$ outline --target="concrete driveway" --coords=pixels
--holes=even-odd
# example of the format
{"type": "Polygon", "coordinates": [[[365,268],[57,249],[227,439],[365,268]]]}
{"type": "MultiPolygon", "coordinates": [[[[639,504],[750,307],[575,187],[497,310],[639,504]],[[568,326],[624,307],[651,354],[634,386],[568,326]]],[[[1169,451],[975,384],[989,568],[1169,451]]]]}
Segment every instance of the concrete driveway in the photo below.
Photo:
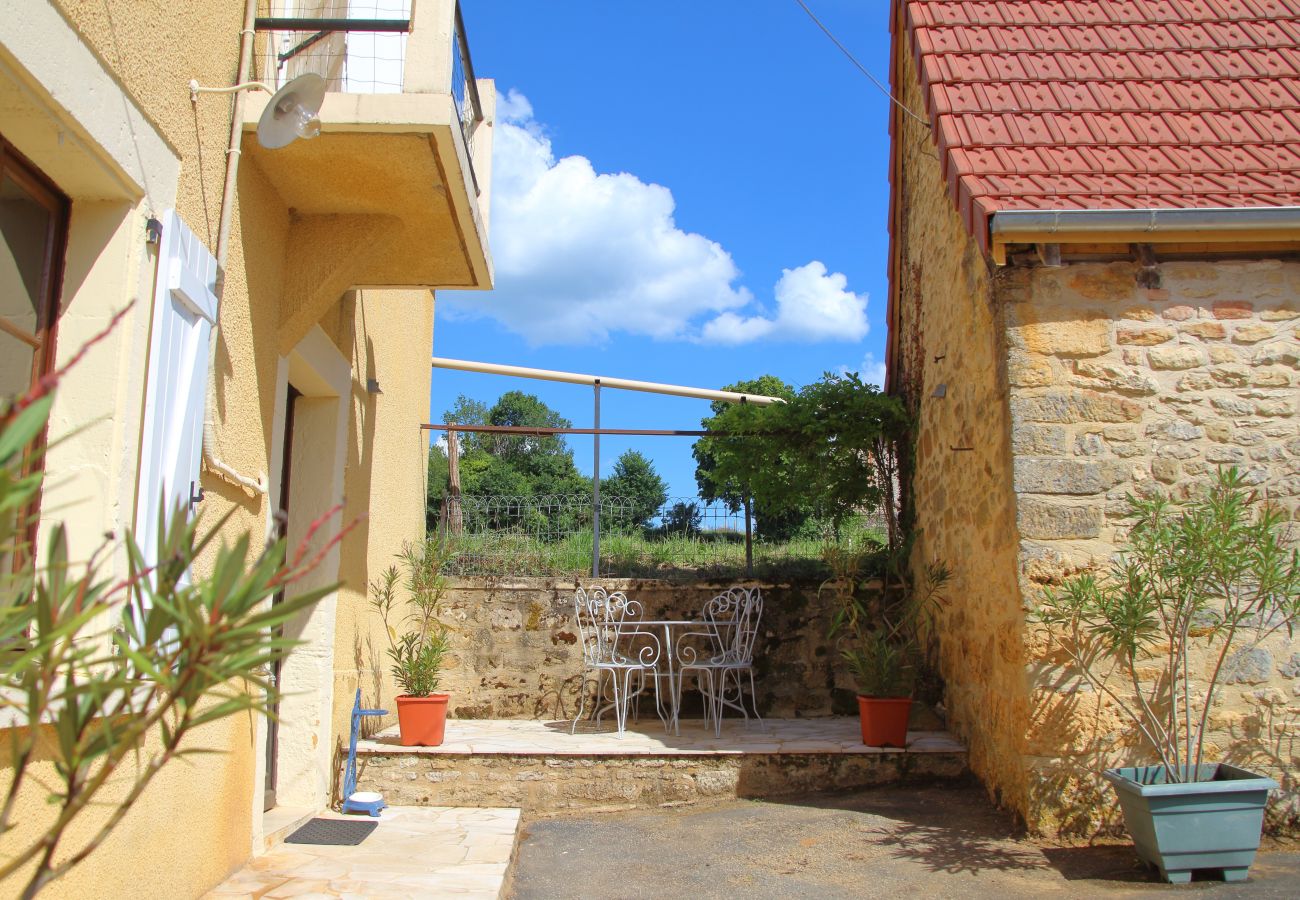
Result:
{"type": "Polygon", "coordinates": [[[893,787],[840,796],[809,797],[787,802],[732,801],[721,805],[577,815],[533,821],[522,832],[510,896],[520,899],[573,897],[594,900],[653,897],[732,898],[851,898],[896,896],[929,898],[1130,897],[1189,890],[1198,896],[1280,898],[1300,897],[1300,852],[1261,852],[1247,883],[1228,885],[1212,880],[1179,887],[1162,884],[1137,863],[1130,846],[1046,847],[1018,837],[1009,818],[991,807],[979,785],[944,783],[927,786],[893,787]]]}

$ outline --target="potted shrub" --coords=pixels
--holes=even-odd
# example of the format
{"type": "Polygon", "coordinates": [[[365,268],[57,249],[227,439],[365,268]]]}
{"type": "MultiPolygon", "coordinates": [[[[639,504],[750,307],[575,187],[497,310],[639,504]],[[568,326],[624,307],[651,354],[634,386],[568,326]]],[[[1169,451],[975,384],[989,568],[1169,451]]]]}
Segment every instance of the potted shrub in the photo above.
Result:
{"type": "Polygon", "coordinates": [[[1103,776],[1114,786],[1138,855],[1171,882],[1188,882],[1193,869],[1221,869],[1225,880],[1243,880],[1257,850],[1269,790],[1278,786],[1273,782],[1206,754],[1211,711],[1226,671],[1275,633],[1290,632],[1300,614],[1300,563],[1295,549],[1286,547],[1285,514],[1262,501],[1235,469],[1227,469],[1204,495],[1179,506],[1163,496],[1128,500],[1132,523],[1125,545],[1102,575],[1081,574],[1046,595],[1033,617],[1044,626],[1050,643],[1095,690],[1115,704],[1135,727],[1143,749],[1155,757],[1154,764],[1108,769],[1103,776]]]}
{"type": "Polygon", "coordinates": [[[440,573],[446,554],[440,546],[432,542],[420,547],[407,546],[400,555],[406,571],[405,592],[409,597],[410,612],[400,620],[409,628],[400,634],[392,623],[401,575],[394,565],[371,584],[371,604],[382,620],[389,644],[387,652],[392,662],[390,671],[403,692],[396,697],[400,742],[403,746],[438,746],[443,742],[449,694],[437,692],[444,661],[449,649],[449,630],[438,618],[446,583],[440,573]]]}
{"type": "Polygon", "coordinates": [[[854,677],[863,743],[868,746],[905,748],[917,671],[923,656],[923,647],[930,634],[930,611],[942,602],[939,592],[951,574],[941,562],[926,566],[919,591],[907,567],[909,541],[901,550],[891,551],[876,547],[860,547],[853,544],[828,548],[824,556],[834,575],[822,587],[831,587],[840,603],[832,622],[829,637],[847,643],[839,651],[854,677]],[[872,559],[883,561],[883,577],[864,579],[862,573],[872,559]]]}

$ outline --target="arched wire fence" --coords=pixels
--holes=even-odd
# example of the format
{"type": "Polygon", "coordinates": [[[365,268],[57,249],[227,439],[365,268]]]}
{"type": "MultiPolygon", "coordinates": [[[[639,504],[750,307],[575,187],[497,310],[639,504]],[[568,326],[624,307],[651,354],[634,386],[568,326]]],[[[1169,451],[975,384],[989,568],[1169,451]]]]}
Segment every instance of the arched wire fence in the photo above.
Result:
{"type": "MultiPolygon", "coordinates": [[[[647,507],[643,500],[600,494],[600,574],[615,577],[739,577],[749,574],[818,572],[823,546],[834,537],[828,525],[812,517],[792,535],[770,540],[759,532],[749,548],[753,567],[747,567],[745,511],[691,497],[671,498],[657,507],[647,507]]],[[[445,571],[449,574],[481,576],[585,576],[592,572],[594,500],[591,494],[564,495],[444,497],[436,531],[453,546],[445,571]]],[[[839,530],[883,534],[883,524],[874,516],[860,516],[839,530]]]]}

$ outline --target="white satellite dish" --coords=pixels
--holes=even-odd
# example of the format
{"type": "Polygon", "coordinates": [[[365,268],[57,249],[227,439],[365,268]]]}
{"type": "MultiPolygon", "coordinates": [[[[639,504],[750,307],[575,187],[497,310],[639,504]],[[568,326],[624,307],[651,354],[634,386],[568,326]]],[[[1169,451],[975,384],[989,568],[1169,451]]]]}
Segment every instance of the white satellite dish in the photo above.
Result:
{"type": "Polygon", "coordinates": [[[259,143],[267,149],[280,149],[299,138],[310,139],[319,136],[321,125],[318,115],[326,93],[326,82],[319,74],[307,73],[294,78],[274,93],[259,120],[257,131],[259,143]]]}

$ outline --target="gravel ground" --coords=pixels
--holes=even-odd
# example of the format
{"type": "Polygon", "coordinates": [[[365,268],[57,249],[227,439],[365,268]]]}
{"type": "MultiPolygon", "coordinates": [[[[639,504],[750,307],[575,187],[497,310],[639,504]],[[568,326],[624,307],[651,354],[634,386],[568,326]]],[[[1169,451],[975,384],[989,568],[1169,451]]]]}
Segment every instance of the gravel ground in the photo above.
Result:
{"type": "Polygon", "coordinates": [[[541,898],[743,897],[747,900],[793,897],[848,898],[896,896],[933,898],[1110,897],[1148,896],[1164,892],[1211,892],[1215,897],[1300,898],[1300,853],[1280,850],[1261,852],[1246,883],[1229,885],[1207,880],[1180,887],[1162,884],[1135,859],[1130,846],[1052,847],[1019,837],[1009,818],[991,807],[979,785],[945,783],[926,786],[892,787],[844,795],[806,797],[784,802],[736,801],[714,806],[571,815],[528,822],[519,848],[510,895],[518,900],[541,898]]]}

